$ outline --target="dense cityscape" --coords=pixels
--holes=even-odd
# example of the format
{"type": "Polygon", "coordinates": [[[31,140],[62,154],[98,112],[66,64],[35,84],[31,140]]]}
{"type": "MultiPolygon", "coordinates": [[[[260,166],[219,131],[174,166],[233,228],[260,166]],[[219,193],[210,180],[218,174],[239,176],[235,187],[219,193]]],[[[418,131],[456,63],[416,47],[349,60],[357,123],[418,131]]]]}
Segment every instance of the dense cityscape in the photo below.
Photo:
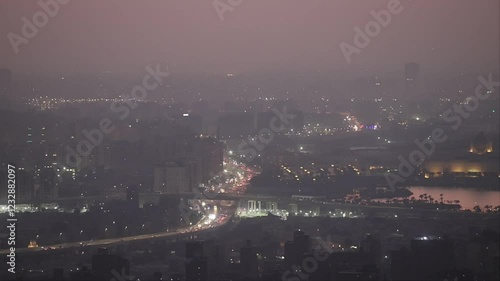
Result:
{"type": "Polygon", "coordinates": [[[315,0],[311,6],[297,1],[269,3],[269,10],[286,9],[283,19],[256,11],[268,4],[218,0],[207,4],[145,1],[143,6],[131,1],[86,2],[47,0],[32,3],[9,0],[2,4],[15,15],[0,11],[8,44],[1,45],[0,76],[0,221],[0,253],[3,258],[0,280],[460,280],[500,280],[500,136],[499,2],[495,1],[460,2],[450,14],[447,25],[439,26],[439,16],[425,9],[448,10],[455,2],[386,1],[360,2],[315,0]],[[365,29],[346,27],[356,46],[335,37],[336,50],[325,51],[309,32],[328,32],[324,22],[342,24],[352,15],[359,26],[372,16],[365,29]],[[151,33],[150,26],[162,21],[144,13],[162,14],[167,12],[169,24],[185,25],[187,14],[193,12],[192,26],[163,35],[151,33]],[[64,27],[64,22],[88,40],[89,49],[65,40],[68,49],[54,55],[54,33],[74,39],[76,34],[64,27]],[[181,41],[159,53],[152,51],[164,35],[181,41]],[[454,27],[468,11],[478,21],[456,32],[454,27]],[[414,37],[422,40],[412,52],[393,47],[414,37]],[[393,30],[398,13],[410,15],[402,34],[393,30]],[[152,41],[133,42],[121,33],[125,28],[152,41]],[[297,42],[297,53],[280,48],[293,44],[294,32],[305,42],[297,42]],[[230,34],[235,41],[224,47],[219,32],[230,34]],[[212,34],[216,42],[203,46],[204,31],[212,34]],[[469,35],[483,39],[481,47],[463,39],[469,35]],[[343,8],[350,16],[337,11],[331,20],[325,9],[343,8]],[[376,41],[369,23],[376,23],[382,34],[376,41]],[[318,59],[324,53],[337,52],[338,60],[318,59]],[[298,14],[310,20],[303,28],[296,26],[298,14]],[[447,51],[437,47],[450,41],[456,48],[447,51]],[[479,29],[488,29],[493,36],[483,38],[479,29]],[[427,14],[429,22],[412,26],[427,14]],[[85,15],[92,19],[88,27],[82,24],[85,15]],[[382,40],[393,55],[382,52],[382,40]],[[222,47],[227,54],[207,52],[222,47]],[[116,38],[100,37],[117,30],[116,38]],[[436,35],[444,38],[437,42],[426,38],[436,35]],[[124,26],[111,27],[114,18],[124,26]],[[91,8],[106,11],[94,16],[91,8]],[[371,46],[359,47],[359,39],[371,46]],[[267,50],[261,54],[251,48],[267,50]]]}

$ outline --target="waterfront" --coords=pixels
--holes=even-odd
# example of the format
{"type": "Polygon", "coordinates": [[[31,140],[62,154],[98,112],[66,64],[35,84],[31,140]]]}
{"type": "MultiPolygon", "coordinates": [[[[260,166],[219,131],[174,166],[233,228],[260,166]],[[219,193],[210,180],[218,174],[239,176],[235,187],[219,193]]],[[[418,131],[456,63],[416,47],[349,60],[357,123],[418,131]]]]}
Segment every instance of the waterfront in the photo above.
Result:
{"type": "Polygon", "coordinates": [[[441,194],[443,194],[443,202],[459,200],[462,207],[462,209],[472,209],[475,205],[479,205],[482,209],[486,205],[496,206],[500,205],[500,191],[484,190],[468,188],[458,187],[457,188],[451,187],[429,187],[416,186],[407,188],[414,194],[412,196],[418,199],[420,195],[426,194],[431,196],[436,200],[440,201],[441,194]]]}

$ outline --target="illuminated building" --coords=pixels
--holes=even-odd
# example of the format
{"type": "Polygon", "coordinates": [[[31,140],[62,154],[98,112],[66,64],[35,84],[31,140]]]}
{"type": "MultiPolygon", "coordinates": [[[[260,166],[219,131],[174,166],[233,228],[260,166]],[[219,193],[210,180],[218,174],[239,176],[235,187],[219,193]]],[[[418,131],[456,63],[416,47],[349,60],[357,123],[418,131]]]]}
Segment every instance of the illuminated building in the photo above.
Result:
{"type": "Polygon", "coordinates": [[[457,177],[476,177],[491,176],[498,177],[500,170],[498,155],[493,154],[493,145],[492,141],[488,139],[484,133],[480,131],[473,139],[467,152],[465,147],[461,148],[463,153],[462,155],[446,156],[435,156],[424,163],[423,169],[425,173],[425,178],[433,178],[440,177],[447,174],[457,177]]]}
{"type": "Polygon", "coordinates": [[[426,177],[432,178],[442,176],[445,174],[451,174],[455,176],[459,176],[474,177],[481,176],[485,174],[498,174],[499,170],[499,166],[497,161],[493,159],[483,160],[485,161],[465,160],[458,160],[444,161],[434,160],[426,161],[424,165],[424,169],[426,173],[426,177]]]}
{"type": "Polygon", "coordinates": [[[483,132],[479,132],[472,141],[470,147],[469,152],[475,154],[480,155],[493,152],[493,147],[492,143],[486,136],[483,132]]]}
{"type": "Polygon", "coordinates": [[[29,243],[28,248],[37,248],[38,246],[37,242],[35,240],[31,240],[29,243]]]}
{"type": "Polygon", "coordinates": [[[38,199],[58,198],[59,181],[57,179],[57,175],[55,170],[51,166],[47,166],[37,170],[38,180],[34,187],[34,197],[38,199]]]}

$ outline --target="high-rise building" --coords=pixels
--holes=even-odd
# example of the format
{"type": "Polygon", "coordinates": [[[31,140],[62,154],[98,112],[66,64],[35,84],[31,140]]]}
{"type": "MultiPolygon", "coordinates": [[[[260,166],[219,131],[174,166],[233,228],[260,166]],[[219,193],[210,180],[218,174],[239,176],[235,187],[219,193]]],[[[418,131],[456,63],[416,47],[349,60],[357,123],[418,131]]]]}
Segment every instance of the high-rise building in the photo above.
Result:
{"type": "Polygon", "coordinates": [[[186,280],[208,280],[208,276],[212,280],[220,280],[218,279],[226,274],[226,249],[223,244],[219,243],[214,240],[209,240],[207,241],[194,241],[185,243],[186,263],[186,280]]]}
{"type": "Polygon", "coordinates": [[[374,263],[378,263],[380,261],[381,255],[381,243],[379,237],[375,235],[369,234],[367,234],[361,242],[361,247],[360,252],[362,252],[370,255],[373,259],[374,263]]]}
{"type": "Polygon", "coordinates": [[[58,198],[59,184],[55,169],[50,166],[46,166],[41,168],[37,169],[36,174],[37,178],[37,182],[34,186],[34,197],[38,199],[58,198]]]}
{"type": "Polygon", "coordinates": [[[126,190],[126,199],[129,204],[130,207],[134,208],[134,209],[139,207],[139,187],[135,185],[131,186],[128,186],[126,190]]]}
{"type": "Polygon", "coordinates": [[[307,235],[302,231],[299,230],[294,232],[294,238],[293,240],[294,244],[299,248],[297,248],[300,253],[302,254],[308,252],[310,247],[310,240],[309,235],[307,235]]]}
{"type": "Polygon", "coordinates": [[[186,204],[183,199],[178,196],[169,195],[167,196],[161,196],[159,199],[158,205],[144,205],[145,211],[152,220],[152,226],[155,231],[163,231],[169,227],[171,228],[186,224],[182,221],[184,213],[182,213],[180,208],[181,204],[186,204]]]}
{"type": "Polygon", "coordinates": [[[204,246],[203,242],[199,241],[196,241],[192,242],[187,242],[185,246],[186,254],[186,258],[189,259],[195,258],[202,257],[204,256],[204,252],[203,248],[204,246]]]}
{"type": "Polygon", "coordinates": [[[190,170],[189,166],[171,162],[163,166],[155,168],[154,175],[154,182],[153,187],[154,191],[169,194],[177,194],[188,193],[191,191],[190,174],[190,170]]]}
{"type": "Polygon", "coordinates": [[[31,199],[34,185],[32,173],[29,172],[23,169],[19,169],[17,173],[17,187],[16,185],[17,195],[18,199],[31,199]]]}
{"type": "Polygon", "coordinates": [[[92,274],[95,280],[111,280],[115,279],[115,276],[128,276],[130,272],[130,264],[128,260],[117,255],[109,254],[106,248],[99,249],[97,254],[92,256],[92,274]]]}
{"type": "Polygon", "coordinates": [[[222,139],[238,139],[245,138],[254,134],[255,130],[254,117],[254,113],[240,112],[229,112],[219,117],[217,122],[218,126],[218,137],[222,139]]]}
{"type": "Polygon", "coordinates": [[[287,241],[285,244],[284,254],[285,256],[285,263],[287,266],[291,266],[295,264],[300,264],[304,254],[310,251],[310,240],[309,236],[302,231],[298,230],[293,233],[293,241],[287,241]]]}
{"type": "Polygon", "coordinates": [[[432,280],[440,278],[442,274],[453,270],[453,266],[455,257],[454,252],[454,242],[448,238],[426,237],[420,237],[412,240],[410,250],[404,249],[391,252],[391,271],[392,279],[397,280],[432,280]]]}
{"type": "Polygon", "coordinates": [[[202,183],[206,183],[209,181],[223,170],[223,154],[224,150],[223,145],[219,142],[210,138],[205,140],[201,140],[194,145],[194,152],[199,155],[201,155],[201,168],[202,166],[201,174],[201,179],[202,183]]]}
{"type": "Polygon", "coordinates": [[[195,114],[185,113],[181,115],[183,116],[177,116],[179,117],[175,118],[175,122],[180,125],[188,128],[194,133],[198,135],[202,133],[203,131],[203,120],[202,116],[195,114]]]}
{"type": "Polygon", "coordinates": [[[199,257],[201,258],[195,258],[187,261],[185,266],[186,272],[186,278],[184,278],[188,281],[209,280],[208,277],[208,265],[207,258],[203,257],[199,257]]]}
{"type": "Polygon", "coordinates": [[[185,280],[208,280],[208,261],[204,253],[204,243],[199,241],[191,242],[186,243],[186,263],[185,267],[186,273],[185,280]]]}
{"type": "Polygon", "coordinates": [[[247,278],[249,280],[254,280],[258,279],[258,263],[255,246],[253,247],[250,240],[248,240],[245,246],[240,249],[240,255],[241,273],[243,278],[247,278]]]}
{"type": "Polygon", "coordinates": [[[217,279],[220,277],[224,276],[227,269],[227,263],[226,248],[224,243],[219,243],[215,240],[209,240],[204,243],[205,247],[204,248],[205,257],[207,258],[208,272],[209,276],[213,279],[217,279]]]}

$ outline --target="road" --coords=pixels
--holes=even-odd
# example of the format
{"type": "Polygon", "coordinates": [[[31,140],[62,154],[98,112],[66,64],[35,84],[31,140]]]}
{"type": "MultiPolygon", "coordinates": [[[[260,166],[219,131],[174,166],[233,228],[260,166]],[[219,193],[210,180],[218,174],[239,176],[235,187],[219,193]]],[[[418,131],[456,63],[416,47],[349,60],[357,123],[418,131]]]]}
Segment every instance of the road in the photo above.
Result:
{"type": "MultiPolygon", "coordinates": [[[[163,232],[133,236],[86,241],[81,241],[50,245],[32,248],[16,248],[16,253],[46,251],[66,249],[85,247],[94,246],[92,247],[101,246],[107,246],[120,243],[143,240],[172,237],[189,233],[194,234],[201,231],[222,226],[228,222],[231,218],[230,216],[225,217],[225,218],[214,220],[209,224],[204,224],[208,218],[203,218],[197,225],[185,228],[170,232],[163,232]]],[[[0,255],[5,255],[11,252],[7,249],[0,250],[0,255]]]]}
{"type": "MultiPolygon", "coordinates": [[[[151,239],[173,237],[177,235],[189,234],[194,234],[201,231],[222,226],[230,220],[234,214],[229,214],[223,212],[216,218],[211,220],[207,217],[203,217],[197,225],[188,227],[174,231],[123,237],[85,241],[80,241],[57,244],[43,246],[31,248],[16,248],[16,253],[31,252],[46,251],[66,249],[85,247],[94,246],[106,246],[119,243],[151,239]]],[[[225,171],[231,178],[220,184],[219,188],[225,188],[233,194],[240,194],[244,192],[250,180],[253,176],[254,172],[242,164],[228,159],[228,167],[229,171],[225,171]]],[[[0,250],[0,255],[8,254],[10,249],[0,250]]],[[[81,198],[70,198],[73,199],[83,199],[81,198]]]]}

